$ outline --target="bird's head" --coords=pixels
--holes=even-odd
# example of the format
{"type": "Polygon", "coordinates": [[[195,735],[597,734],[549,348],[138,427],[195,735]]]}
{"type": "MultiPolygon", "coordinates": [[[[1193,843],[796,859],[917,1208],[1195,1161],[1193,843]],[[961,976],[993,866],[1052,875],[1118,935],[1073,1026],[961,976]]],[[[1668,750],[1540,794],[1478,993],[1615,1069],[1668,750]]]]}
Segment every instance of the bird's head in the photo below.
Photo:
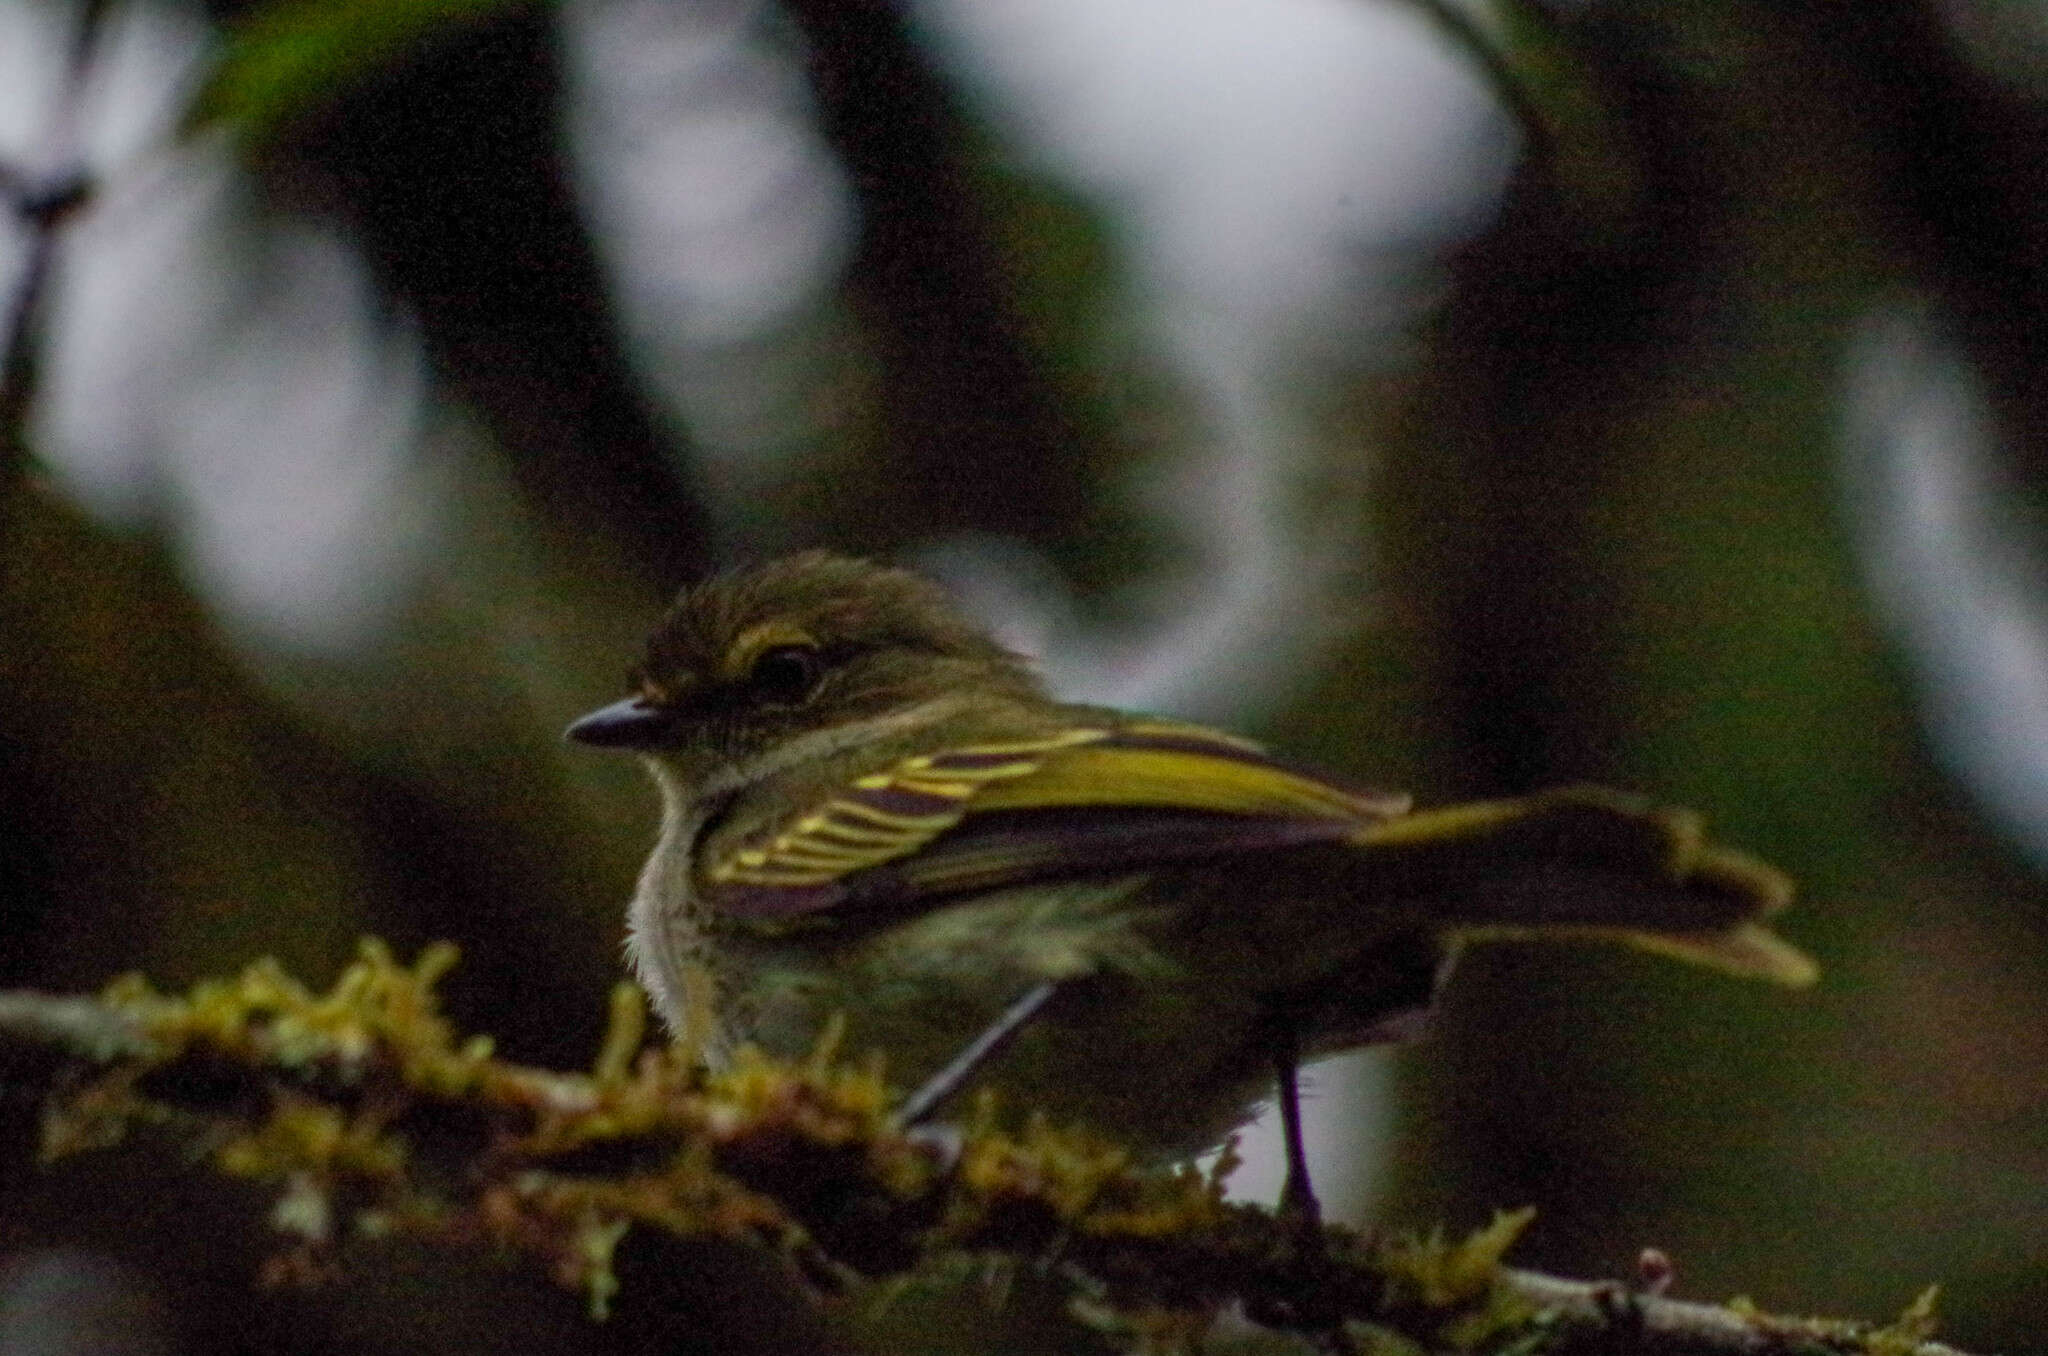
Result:
{"type": "Polygon", "coordinates": [[[1040,699],[1039,682],[1024,661],[960,615],[937,586],[909,572],[823,552],[810,552],[687,588],[652,635],[629,679],[634,694],[571,724],[567,737],[587,744],[638,751],[689,782],[724,772],[729,779],[749,780],[748,769],[770,759],[827,745],[838,731],[850,742],[879,722],[978,693],[997,700],[1040,699]]]}

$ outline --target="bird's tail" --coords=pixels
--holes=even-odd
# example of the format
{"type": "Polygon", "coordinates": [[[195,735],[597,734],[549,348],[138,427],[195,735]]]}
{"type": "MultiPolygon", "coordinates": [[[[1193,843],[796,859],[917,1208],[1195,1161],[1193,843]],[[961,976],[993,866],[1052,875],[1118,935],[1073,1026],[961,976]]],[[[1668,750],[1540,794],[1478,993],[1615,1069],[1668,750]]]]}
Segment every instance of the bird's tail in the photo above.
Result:
{"type": "Polygon", "coordinates": [[[1765,921],[1790,903],[1790,879],[1755,857],[1708,842],[1699,815],[1603,788],[1574,785],[1519,798],[1424,810],[1368,826],[1354,835],[1355,863],[1378,898],[1410,898],[1455,939],[1478,941],[1508,938],[1602,937],[1741,975],[1796,986],[1812,983],[1819,973],[1812,959],[1771,930],[1765,921]]]}

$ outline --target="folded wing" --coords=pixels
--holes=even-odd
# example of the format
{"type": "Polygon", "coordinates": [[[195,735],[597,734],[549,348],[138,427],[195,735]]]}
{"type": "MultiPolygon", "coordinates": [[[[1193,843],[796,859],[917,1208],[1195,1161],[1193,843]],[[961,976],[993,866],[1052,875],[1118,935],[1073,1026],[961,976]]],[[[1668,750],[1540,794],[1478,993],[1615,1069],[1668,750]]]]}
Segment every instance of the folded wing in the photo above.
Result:
{"type": "Polygon", "coordinates": [[[738,918],[777,918],[830,907],[901,903],[1023,883],[1121,871],[1344,838],[1407,812],[1407,796],[1356,790],[1274,760],[1253,743],[1194,726],[1158,721],[1070,729],[1042,740],[969,746],[913,758],[849,784],[762,839],[740,845],[704,867],[706,888],[717,907],[738,918]]]}
{"type": "Polygon", "coordinates": [[[712,904],[734,917],[773,921],[823,909],[887,907],[1018,885],[1192,863],[1319,843],[1346,843],[1350,848],[1323,886],[1429,918],[1445,935],[1463,939],[1605,937],[1748,976],[1801,985],[1814,977],[1812,962],[1763,924],[1790,899],[1790,881],[1757,859],[1708,841],[1698,816],[1624,793],[1583,786],[1410,813],[1407,796],[1356,790],[1274,759],[1254,744],[1199,727],[1153,721],[1069,729],[1040,740],[968,746],[915,757],[847,785],[760,837],[704,865],[704,888],[712,904]]]}

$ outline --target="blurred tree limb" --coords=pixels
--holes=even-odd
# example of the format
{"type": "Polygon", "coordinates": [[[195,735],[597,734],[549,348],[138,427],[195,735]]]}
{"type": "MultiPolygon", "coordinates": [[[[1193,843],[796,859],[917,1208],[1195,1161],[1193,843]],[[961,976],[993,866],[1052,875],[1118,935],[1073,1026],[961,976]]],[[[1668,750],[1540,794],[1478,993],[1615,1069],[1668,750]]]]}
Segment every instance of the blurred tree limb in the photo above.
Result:
{"type": "Polygon", "coordinates": [[[84,0],[76,16],[54,107],[47,112],[38,164],[0,162],[0,200],[27,234],[27,250],[0,319],[0,503],[27,471],[33,460],[27,429],[38,366],[41,321],[47,287],[62,227],[90,198],[91,183],[79,159],[78,132],[79,106],[107,7],[104,0],[84,0]]]}
{"type": "Polygon", "coordinates": [[[629,985],[615,992],[610,1029],[590,1074],[557,1073],[496,1060],[487,1037],[462,1038],[438,1012],[432,989],[456,954],[439,945],[406,968],[372,942],[326,994],[308,991],[270,961],[173,998],[131,976],[96,998],[0,993],[0,1079],[42,1091],[45,1159],[105,1146],[143,1129],[171,1135],[224,1174],[281,1190],[271,1220],[289,1241],[265,1269],[273,1282],[331,1276],[346,1239],[399,1233],[443,1244],[491,1245],[543,1264],[604,1317],[617,1291],[614,1255],[640,1240],[717,1236],[770,1248],[819,1298],[844,1300],[963,1252],[1056,1268],[1092,1325],[1148,1351],[1194,1350],[1216,1315],[1235,1305],[1260,1323],[1353,1351],[1954,1354],[1930,1339],[1932,1292],[1889,1326],[1775,1317],[1738,1302],[1725,1307],[1664,1300],[1652,1274],[1639,1287],[1562,1280],[1499,1265],[1530,1212],[1502,1216],[1468,1240],[1374,1238],[1331,1227],[1314,1243],[1264,1210],[1224,1202],[1218,1173],[1139,1171],[1117,1145],[1033,1120],[1015,1134],[997,1130],[985,1106],[952,1154],[896,1129],[880,1069],[841,1062],[829,1043],[799,1065],[744,1056],[733,1070],[707,1075],[676,1050],[644,1050],[644,1007],[629,985]]]}
{"type": "Polygon", "coordinates": [[[617,543],[616,557],[656,594],[709,568],[705,514],[695,495],[688,440],[679,429],[659,426],[631,372],[605,298],[608,292],[561,164],[558,51],[552,10],[529,0],[278,0],[232,9],[216,59],[186,112],[184,131],[222,130],[233,138],[276,199],[292,209],[344,219],[384,289],[418,319],[423,346],[443,386],[483,418],[525,496],[578,541],[617,543]]]}
{"type": "Polygon", "coordinates": [[[1530,157],[1554,193],[1555,205],[1580,233],[1579,247],[1593,249],[1613,245],[1637,229],[1647,190],[1641,150],[1630,136],[1630,124],[1603,85],[1599,68],[1567,23],[1547,5],[1524,0],[1416,0],[1420,11],[1472,61],[1523,131],[1530,157]]]}
{"type": "Polygon", "coordinates": [[[0,322],[0,499],[24,476],[34,459],[27,430],[39,361],[38,336],[47,283],[63,222],[86,202],[90,186],[82,174],[66,174],[48,181],[41,180],[0,164],[0,196],[29,233],[28,251],[0,322]]]}
{"type": "Polygon", "coordinates": [[[1048,369],[1047,337],[1022,309],[1019,283],[1004,257],[995,206],[987,200],[988,159],[969,112],[919,39],[905,6],[889,0],[787,0],[782,7],[802,36],[822,135],[838,155],[858,204],[860,227],[845,286],[872,338],[882,375],[874,390],[882,424],[881,443],[862,461],[860,482],[839,486],[841,531],[868,549],[885,550],[955,532],[1005,533],[1044,544],[1093,512],[1086,471],[1092,427],[1081,393],[1061,390],[1048,369]],[[917,504],[914,522],[899,511],[905,499],[917,504]],[[999,476],[969,468],[1001,468],[999,476]]]}

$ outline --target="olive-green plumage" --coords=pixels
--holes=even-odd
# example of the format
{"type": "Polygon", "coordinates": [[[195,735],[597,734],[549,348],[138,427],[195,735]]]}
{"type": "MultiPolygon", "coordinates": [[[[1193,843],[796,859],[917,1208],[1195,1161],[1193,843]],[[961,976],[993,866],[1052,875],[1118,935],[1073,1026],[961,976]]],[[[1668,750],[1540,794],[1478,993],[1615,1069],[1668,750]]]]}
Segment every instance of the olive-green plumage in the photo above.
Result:
{"type": "Polygon", "coordinates": [[[1200,1150],[1241,1122],[1270,1085],[1276,1047],[1311,1054],[1393,1037],[1426,1007],[1461,944],[1494,937],[1604,936],[1757,977],[1804,984],[1812,965],[1761,923],[1790,897],[1784,877],[1746,856],[1706,843],[1696,817],[1594,787],[1416,813],[1403,796],[1361,791],[1275,760],[1251,743],[1196,726],[1051,701],[1025,663],[958,616],[935,586],[903,571],[812,553],[686,590],[650,642],[631,697],[572,726],[574,738],[640,752],[663,791],[663,826],[630,908],[632,963],[672,1030],[717,1060],[737,1038],[800,1054],[838,1012],[853,1048],[880,1047],[903,1082],[925,1077],[1034,984],[1059,980],[1058,996],[985,1072],[1012,1102],[1090,1121],[1136,1145],[1175,1155],[1200,1150]]]}

